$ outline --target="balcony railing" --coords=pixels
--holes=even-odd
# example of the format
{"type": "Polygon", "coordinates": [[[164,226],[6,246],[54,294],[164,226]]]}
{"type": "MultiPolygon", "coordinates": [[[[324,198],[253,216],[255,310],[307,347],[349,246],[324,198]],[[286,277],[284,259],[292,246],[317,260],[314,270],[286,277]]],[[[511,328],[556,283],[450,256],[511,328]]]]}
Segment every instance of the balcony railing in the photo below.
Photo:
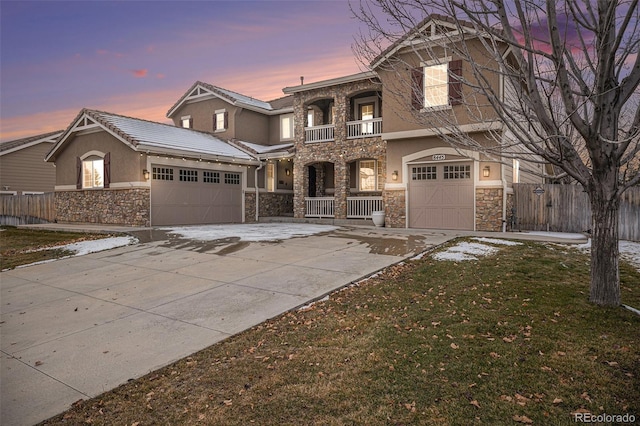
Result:
{"type": "Polygon", "coordinates": [[[347,218],[360,218],[365,219],[371,217],[371,212],[383,210],[383,202],[381,196],[372,196],[368,197],[347,197],[347,218]]]}
{"type": "Polygon", "coordinates": [[[327,125],[324,125],[308,127],[305,127],[305,133],[306,137],[305,141],[308,143],[319,142],[328,142],[334,140],[334,131],[335,127],[332,123],[327,125]]]}
{"type": "Polygon", "coordinates": [[[306,209],[305,213],[305,217],[326,218],[334,218],[334,197],[309,197],[305,199],[306,209]]]}
{"type": "Polygon", "coordinates": [[[382,118],[375,118],[368,120],[363,120],[347,122],[347,139],[353,139],[358,138],[378,136],[382,134],[382,118]]]}
{"type": "MultiPolygon", "coordinates": [[[[352,219],[366,219],[371,218],[371,212],[383,210],[383,202],[381,196],[371,196],[369,197],[347,197],[347,218],[352,219]]],[[[306,206],[305,217],[322,218],[331,218],[335,217],[334,209],[335,197],[306,197],[305,202],[306,206]]]]}

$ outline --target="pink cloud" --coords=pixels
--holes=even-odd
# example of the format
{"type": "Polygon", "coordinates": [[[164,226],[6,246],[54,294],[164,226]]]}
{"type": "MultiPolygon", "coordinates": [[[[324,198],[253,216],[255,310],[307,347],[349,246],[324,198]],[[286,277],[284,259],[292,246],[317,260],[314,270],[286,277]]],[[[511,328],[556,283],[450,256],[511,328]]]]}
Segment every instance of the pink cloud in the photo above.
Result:
{"type": "Polygon", "coordinates": [[[148,73],[148,69],[135,69],[129,71],[137,78],[143,78],[147,77],[148,73]]]}
{"type": "Polygon", "coordinates": [[[163,79],[167,76],[166,75],[162,73],[158,73],[157,75],[156,73],[156,78],[159,79],[163,79]]]}

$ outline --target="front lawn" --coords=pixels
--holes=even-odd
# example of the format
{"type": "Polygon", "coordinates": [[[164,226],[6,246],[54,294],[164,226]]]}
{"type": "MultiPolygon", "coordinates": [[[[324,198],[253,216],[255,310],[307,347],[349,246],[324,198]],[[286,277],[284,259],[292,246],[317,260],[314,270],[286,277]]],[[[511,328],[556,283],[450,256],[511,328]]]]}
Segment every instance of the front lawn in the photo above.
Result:
{"type": "MultiPolygon", "coordinates": [[[[43,424],[144,425],[156,424],[277,425],[400,425],[419,424],[452,425],[574,424],[572,413],[631,415],[640,420],[640,316],[621,308],[599,308],[588,303],[588,256],[564,246],[529,243],[511,247],[497,246],[498,253],[470,262],[435,261],[431,256],[390,267],[375,277],[340,291],[306,309],[289,312],[94,399],[76,403],[72,409],[43,424]]],[[[623,303],[640,308],[640,273],[629,265],[621,264],[623,303]]]]}

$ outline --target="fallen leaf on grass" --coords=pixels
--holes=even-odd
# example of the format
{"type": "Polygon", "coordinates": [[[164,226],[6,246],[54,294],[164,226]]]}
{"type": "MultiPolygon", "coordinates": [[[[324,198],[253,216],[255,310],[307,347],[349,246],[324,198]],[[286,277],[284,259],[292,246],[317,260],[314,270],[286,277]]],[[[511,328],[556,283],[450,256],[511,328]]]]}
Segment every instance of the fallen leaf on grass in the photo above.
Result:
{"type": "Polygon", "coordinates": [[[563,402],[564,401],[560,398],[556,398],[553,400],[553,404],[558,404],[563,402]]]}
{"type": "Polygon", "coordinates": [[[479,409],[481,408],[480,405],[477,400],[474,400],[470,401],[470,404],[474,406],[479,409]]]}
{"type": "Polygon", "coordinates": [[[543,371],[548,372],[552,372],[552,369],[550,367],[546,366],[542,366],[541,369],[543,371]]]}
{"type": "Polygon", "coordinates": [[[412,412],[416,412],[416,405],[415,401],[411,403],[405,403],[404,405],[406,409],[412,412]]]}
{"type": "Polygon", "coordinates": [[[453,349],[457,349],[460,347],[454,343],[451,343],[450,346],[453,349]]]}
{"type": "Polygon", "coordinates": [[[500,398],[503,401],[512,402],[513,400],[514,399],[510,396],[506,395],[501,395],[500,398]]]}
{"type": "Polygon", "coordinates": [[[491,352],[490,355],[493,358],[497,359],[501,357],[500,355],[495,352],[491,352]]]}
{"type": "Polygon", "coordinates": [[[514,421],[525,424],[533,424],[533,421],[529,418],[525,416],[514,415],[513,418],[514,421]]]}

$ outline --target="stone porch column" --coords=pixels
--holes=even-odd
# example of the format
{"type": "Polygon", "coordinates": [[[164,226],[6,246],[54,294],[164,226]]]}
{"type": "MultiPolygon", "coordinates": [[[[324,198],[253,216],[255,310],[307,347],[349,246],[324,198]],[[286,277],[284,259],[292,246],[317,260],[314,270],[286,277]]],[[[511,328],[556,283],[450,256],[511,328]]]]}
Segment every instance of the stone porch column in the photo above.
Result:
{"type": "Polygon", "coordinates": [[[307,188],[308,184],[308,168],[299,161],[295,161],[293,165],[293,178],[294,198],[293,202],[294,206],[294,218],[304,218],[306,210],[305,199],[308,192],[307,188]]]}
{"type": "Polygon", "coordinates": [[[349,193],[349,182],[350,178],[349,173],[349,165],[342,160],[337,162],[334,164],[335,182],[334,207],[334,215],[335,219],[346,219],[347,215],[347,197],[349,193]]]}

